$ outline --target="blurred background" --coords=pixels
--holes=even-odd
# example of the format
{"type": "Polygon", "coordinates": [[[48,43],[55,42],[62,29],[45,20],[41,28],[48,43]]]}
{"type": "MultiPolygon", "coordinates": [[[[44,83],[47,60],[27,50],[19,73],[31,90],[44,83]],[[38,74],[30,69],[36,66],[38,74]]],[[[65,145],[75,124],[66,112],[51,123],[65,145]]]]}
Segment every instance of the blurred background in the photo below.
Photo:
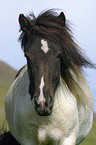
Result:
{"type": "MultiPolygon", "coordinates": [[[[67,20],[70,20],[72,29],[73,35],[77,44],[83,49],[86,54],[91,60],[92,62],[96,64],[96,0],[47,0],[49,1],[43,0],[17,0],[15,1],[11,0],[5,1],[7,0],[0,0],[0,124],[1,126],[4,121],[4,101],[6,93],[13,80],[17,70],[19,70],[26,62],[23,52],[21,49],[20,41],[19,43],[17,40],[20,34],[19,29],[19,25],[18,20],[19,14],[23,13],[25,16],[31,13],[32,12],[37,16],[41,11],[53,8],[57,8],[58,10],[57,9],[58,14],[62,11],[64,12],[67,20]]],[[[94,99],[94,112],[96,112],[96,70],[92,69],[85,69],[86,78],[94,99]]],[[[86,139],[82,145],[87,145],[91,144],[92,145],[96,145],[96,115],[94,115],[94,122],[93,127],[89,135],[86,139]]]]}

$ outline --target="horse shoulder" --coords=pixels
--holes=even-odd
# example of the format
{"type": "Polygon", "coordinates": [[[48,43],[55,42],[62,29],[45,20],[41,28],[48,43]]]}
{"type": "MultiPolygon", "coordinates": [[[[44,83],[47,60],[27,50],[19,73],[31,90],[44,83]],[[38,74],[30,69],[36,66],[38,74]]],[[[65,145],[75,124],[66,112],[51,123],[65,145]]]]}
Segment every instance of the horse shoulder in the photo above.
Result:
{"type": "Polygon", "coordinates": [[[90,90],[86,82],[85,83],[83,82],[82,88],[84,92],[85,102],[85,106],[81,104],[78,102],[78,106],[79,118],[79,133],[77,139],[77,144],[80,144],[85,138],[88,134],[92,127],[93,119],[93,105],[94,107],[93,102],[93,98],[90,90]]]}
{"type": "Polygon", "coordinates": [[[70,75],[71,73],[73,80],[74,78],[74,82],[70,85],[73,87],[70,87],[70,90],[75,97],[77,101],[78,116],[79,120],[79,131],[77,139],[77,144],[78,144],[84,140],[84,139],[88,134],[92,126],[93,118],[93,98],[91,92],[87,83],[80,70],[76,69],[75,72],[70,69],[70,75]]]}
{"type": "Polygon", "coordinates": [[[80,144],[85,138],[88,134],[92,126],[93,120],[93,105],[94,107],[93,102],[93,98],[89,87],[86,81],[81,73],[78,73],[78,79],[77,77],[78,84],[80,88],[78,92],[79,96],[79,98],[81,97],[80,103],[78,99],[77,103],[78,101],[77,105],[78,107],[79,121],[79,133],[77,139],[77,144],[80,144]]]}
{"type": "Polygon", "coordinates": [[[10,131],[14,137],[18,140],[17,138],[18,138],[16,131],[16,125],[15,127],[16,123],[16,118],[17,120],[18,116],[16,116],[17,110],[20,111],[20,102],[18,107],[18,103],[20,99],[21,100],[20,96],[21,98],[22,96],[22,91],[20,91],[23,86],[21,85],[23,84],[22,81],[24,81],[26,79],[27,67],[24,67],[18,77],[14,81],[10,87],[7,93],[5,100],[5,111],[6,117],[10,131]]]}

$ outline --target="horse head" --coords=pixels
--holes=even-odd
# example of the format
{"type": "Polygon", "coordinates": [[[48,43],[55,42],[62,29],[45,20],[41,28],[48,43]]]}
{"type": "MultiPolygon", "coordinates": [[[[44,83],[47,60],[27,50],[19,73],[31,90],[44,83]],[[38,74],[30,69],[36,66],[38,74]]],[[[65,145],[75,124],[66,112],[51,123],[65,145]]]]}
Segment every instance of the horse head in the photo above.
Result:
{"type": "MultiPolygon", "coordinates": [[[[53,47],[51,42],[49,42],[39,37],[37,38],[38,37],[34,38],[34,42],[30,45],[29,49],[26,49],[25,53],[26,59],[27,57],[27,62],[29,75],[30,81],[29,88],[29,92],[31,96],[32,101],[33,99],[33,104],[35,108],[39,115],[49,115],[51,114],[54,101],[54,97],[55,91],[59,83],[60,77],[60,61],[59,59],[60,53],[58,50],[50,49],[53,47]]],[[[56,49],[56,47],[54,48],[56,49]]]]}
{"type": "Polygon", "coordinates": [[[72,75],[70,71],[70,67],[73,72],[77,72],[76,69],[80,70],[82,66],[91,66],[93,67],[92,63],[85,58],[84,57],[75,42],[73,41],[69,27],[67,26],[65,16],[63,12],[60,13],[60,15],[55,14],[50,11],[46,11],[45,13],[39,15],[37,18],[32,14],[31,15],[32,18],[28,17],[26,17],[22,14],[20,14],[19,19],[20,26],[22,33],[19,38],[24,49],[24,53],[27,60],[28,70],[30,83],[29,86],[29,93],[30,93],[33,104],[38,114],[43,116],[44,115],[50,115],[52,112],[52,108],[54,104],[54,98],[56,90],[59,84],[60,79],[60,75],[66,83],[70,90],[71,91],[75,90],[72,88],[74,88],[78,87],[77,82],[76,84],[74,78],[72,75]]]}
{"type": "MultiPolygon", "coordinates": [[[[24,15],[20,15],[19,20],[21,27],[22,31],[27,34],[26,42],[24,45],[24,53],[27,60],[28,70],[30,83],[29,86],[29,93],[30,93],[33,104],[38,114],[42,116],[43,115],[49,115],[52,113],[52,109],[54,102],[54,98],[55,92],[59,84],[60,78],[60,57],[61,55],[60,46],[57,45],[51,42],[50,40],[48,41],[44,38],[37,35],[33,35],[32,25],[30,21],[24,15]]],[[[63,15],[62,13],[59,15],[63,15]]],[[[61,17],[63,16],[58,16],[61,17]]]]}

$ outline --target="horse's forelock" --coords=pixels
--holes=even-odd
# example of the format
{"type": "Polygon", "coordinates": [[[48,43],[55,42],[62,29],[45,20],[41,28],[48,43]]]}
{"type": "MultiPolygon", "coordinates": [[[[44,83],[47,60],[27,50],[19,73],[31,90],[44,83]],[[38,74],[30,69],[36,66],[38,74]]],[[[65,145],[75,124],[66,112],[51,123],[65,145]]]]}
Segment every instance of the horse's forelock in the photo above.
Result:
{"type": "MultiPolygon", "coordinates": [[[[30,23],[32,27],[30,34],[31,35],[39,36],[43,38],[44,39],[48,40],[58,45],[62,54],[61,55],[61,75],[62,77],[66,82],[69,87],[69,88],[72,92],[72,89],[70,89],[70,85],[71,87],[73,83],[74,88],[78,88],[80,90],[77,92],[81,92],[81,90],[78,83],[74,80],[74,78],[70,72],[70,68],[73,71],[77,78],[78,78],[78,74],[82,74],[81,69],[82,71],[82,67],[88,67],[86,66],[93,67],[94,67],[94,64],[91,63],[90,60],[87,59],[84,54],[78,46],[74,41],[72,37],[72,34],[70,29],[65,18],[65,15],[64,17],[62,12],[59,16],[53,10],[49,10],[45,12],[40,14],[37,18],[32,14],[28,17],[27,18],[30,23]],[[63,22],[62,20],[63,17],[63,22]],[[61,23],[62,22],[64,23],[61,23]]],[[[22,43],[22,48],[26,44],[29,36],[27,35],[25,34],[27,33],[22,32],[21,37],[20,35],[19,39],[22,43]]]]}

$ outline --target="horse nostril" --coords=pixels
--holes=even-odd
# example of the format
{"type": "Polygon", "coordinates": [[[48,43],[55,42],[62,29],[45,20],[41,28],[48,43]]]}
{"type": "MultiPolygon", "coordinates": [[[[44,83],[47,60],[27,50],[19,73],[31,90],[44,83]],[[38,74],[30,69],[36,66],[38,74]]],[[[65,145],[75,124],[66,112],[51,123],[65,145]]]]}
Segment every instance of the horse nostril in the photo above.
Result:
{"type": "Polygon", "coordinates": [[[50,102],[52,102],[52,96],[50,96],[50,102]]]}
{"type": "Polygon", "coordinates": [[[52,100],[52,96],[50,96],[46,99],[45,106],[47,107],[52,104],[53,98],[52,100]]]}
{"type": "Polygon", "coordinates": [[[38,97],[36,96],[34,96],[33,103],[33,104],[35,107],[39,107],[40,105],[38,101],[38,97]]]}
{"type": "Polygon", "coordinates": [[[52,96],[49,96],[48,101],[48,103],[51,103],[52,101],[52,96]]]}

